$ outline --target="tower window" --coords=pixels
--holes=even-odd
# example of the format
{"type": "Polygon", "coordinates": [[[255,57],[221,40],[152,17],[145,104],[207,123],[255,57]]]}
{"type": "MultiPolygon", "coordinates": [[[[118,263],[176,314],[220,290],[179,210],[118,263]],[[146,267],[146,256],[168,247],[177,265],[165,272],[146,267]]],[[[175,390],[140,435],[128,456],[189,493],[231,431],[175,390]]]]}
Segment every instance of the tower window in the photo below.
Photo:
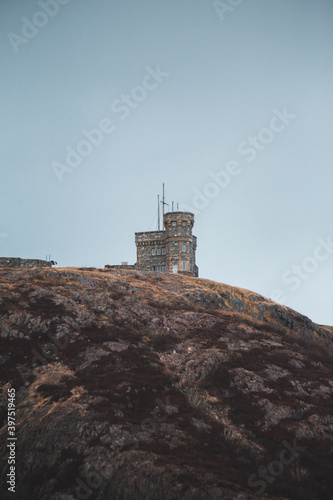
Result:
{"type": "Polygon", "coordinates": [[[183,221],[182,224],[182,226],[185,226],[186,224],[187,223],[183,221]]]}
{"type": "Polygon", "coordinates": [[[166,250],[164,246],[162,249],[162,254],[164,255],[166,252],[166,250]]]}
{"type": "Polygon", "coordinates": [[[161,270],[161,266],[158,266],[157,268],[160,273],[161,270]]]}
{"type": "Polygon", "coordinates": [[[176,226],[176,221],[173,221],[172,224],[174,226],[176,226]]]}
{"type": "Polygon", "coordinates": [[[186,264],[187,263],[183,262],[183,271],[187,270],[186,269],[186,264]]]}
{"type": "Polygon", "coordinates": [[[157,248],[157,255],[160,255],[161,253],[161,249],[159,248],[157,248]]]}
{"type": "Polygon", "coordinates": [[[152,266],[152,271],[156,271],[156,267],[154,266],[152,266]]]}
{"type": "Polygon", "coordinates": [[[166,266],[164,265],[162,265],[162,272],[165,272],[166,270],[166,266]]]}
{"type": "Polygon", "coordinates": [[[186,251],[186,247],[184,243],[182,246],[182,252],[185,252],[186,251]]]}
{"type": "Polygon", "coordinates": [[[152,255],[156,255],[156,250],[154,247],[152,250],[152,255]]]}

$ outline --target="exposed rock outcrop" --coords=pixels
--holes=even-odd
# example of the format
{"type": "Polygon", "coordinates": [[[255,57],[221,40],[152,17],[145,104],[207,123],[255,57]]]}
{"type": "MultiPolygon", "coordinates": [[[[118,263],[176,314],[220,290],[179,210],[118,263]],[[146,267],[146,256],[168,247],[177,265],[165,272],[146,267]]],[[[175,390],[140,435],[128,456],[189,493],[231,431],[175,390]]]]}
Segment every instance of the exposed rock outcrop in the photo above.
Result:
{"type": "Polygon", "coordinates": [[[248,499],[328,500],[332,498],[333,367],[332,344],[333,328],[315,325],[308,318],[251,292],[206,280],[163,274],[159,277],[147,272],[71,268],[67,269],[0,270],[0,373],[2,384],[1,419],[1,498],[45,500],[103,499],[134,500],[173,500],[248,499]],[[16,425],[17,429],[16,496],[7,491],[7,389],[16,388],[16,425]]]}

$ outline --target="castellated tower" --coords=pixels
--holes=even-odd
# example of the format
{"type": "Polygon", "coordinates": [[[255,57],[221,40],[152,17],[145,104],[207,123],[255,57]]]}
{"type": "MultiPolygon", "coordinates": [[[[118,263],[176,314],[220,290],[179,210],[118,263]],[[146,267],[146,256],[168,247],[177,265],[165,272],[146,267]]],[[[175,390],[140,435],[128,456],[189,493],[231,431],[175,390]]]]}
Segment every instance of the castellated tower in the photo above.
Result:
{"type": "Polygon", "coordinates": [[[188,273],[194,276],[198,276],[198,269],[195,263],[195,253],[197,245],[197,238],[191,234],[194,222],[194,214],[187,212],[171,212],[164,215],[164,219],[167,269],[168,272],[179,272],[188,273]]]}
{"type": "Polygon", "coordinates": [[[181,212],[177,211],[164,214],[163,219],[164,230],[160,231],[154,231],[135,233],[135,239],[137,250],[137,261],[135,265],[136,269],[183,274],[196,277],[198,276],[198,268],[195,262],[195,255],[197,244],[197,238],[192,234],[192,230],[194,222],[194,215],[189,212],[181,212]]]}

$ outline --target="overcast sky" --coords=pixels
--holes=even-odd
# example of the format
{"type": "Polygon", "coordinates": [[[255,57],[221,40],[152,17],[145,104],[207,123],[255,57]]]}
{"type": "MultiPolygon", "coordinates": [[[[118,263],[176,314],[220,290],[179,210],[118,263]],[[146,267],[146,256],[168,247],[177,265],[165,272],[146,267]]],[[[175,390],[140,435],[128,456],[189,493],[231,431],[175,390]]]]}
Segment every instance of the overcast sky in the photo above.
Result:
{"type": "Polygon", "coordinates": [[[1,51],[1,115],[0,256],[44,259],[47,253],[62,266],[101,266],[136,261],[134,232],[156,229],[157,195],[166,184],[166,200],[195,213],[194,233],[198,238],[197,263],[201,277],[248,289],[290,306],[319,323],[333,325],[332,119],[333,111],[333,1],[327,0],[118,0],[0,0],[1,51]]]}

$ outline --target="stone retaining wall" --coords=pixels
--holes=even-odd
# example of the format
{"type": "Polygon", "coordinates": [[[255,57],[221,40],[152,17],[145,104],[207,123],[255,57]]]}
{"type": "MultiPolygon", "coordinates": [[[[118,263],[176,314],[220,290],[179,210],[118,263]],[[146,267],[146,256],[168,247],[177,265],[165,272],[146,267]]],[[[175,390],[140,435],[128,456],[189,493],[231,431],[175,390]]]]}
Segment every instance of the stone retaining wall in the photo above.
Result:
{"type": "Polygon", "coordinates": [[[38,259],[31,259],[11,258],[7,258],[3,257],[2,259],[0,256],[0,268],[14,268],[12,267],[18,268],[22,268],[45,267],[52,267],[52,262],[47,261],[38,259]]]}
{"type": "Polygon", "coordinates": [[[136,269],[135,265],[105,265],[105,268],[108,269],[124,269],[122,270],[136,269]]]}

